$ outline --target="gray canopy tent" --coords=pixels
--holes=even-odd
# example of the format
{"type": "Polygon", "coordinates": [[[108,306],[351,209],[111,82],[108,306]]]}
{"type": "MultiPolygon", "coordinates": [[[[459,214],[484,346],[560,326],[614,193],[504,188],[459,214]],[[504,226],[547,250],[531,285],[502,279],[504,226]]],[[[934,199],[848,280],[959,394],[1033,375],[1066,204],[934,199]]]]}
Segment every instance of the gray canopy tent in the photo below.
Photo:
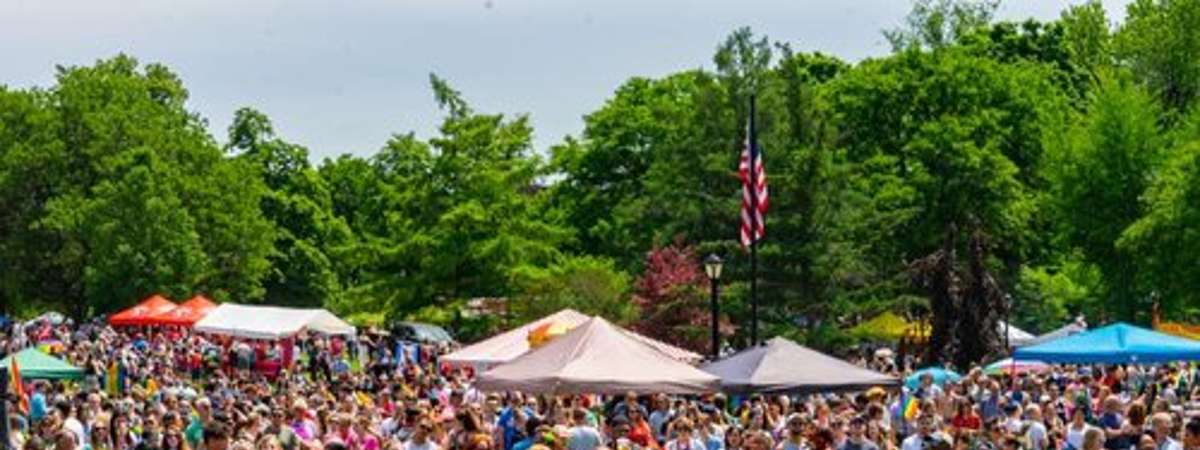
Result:
{"type": "Polygon", "coordinates": [[[760,346],[749,348],[721,360],[702,366],[702,370],[717,376],[721,379],[722,390],[733,393],[761,392],[766,393],[799,393],[861,390],[877,386],[898,386],[899,379],[866,369],[805,347],[781,337],[776,337],[760,346]]]}
{"type": "Polygon", "coordinates": [[[677,360],[599,317],[593,317],[579,326],[539,347],[479,375],[475,387],[487,391],[516,391],[529,393],[576,394],[582,393],[601,394],[622,394],[630,391],[641,393],[696,394],[716,391],[719,386],[718,378],[677,360]]]}

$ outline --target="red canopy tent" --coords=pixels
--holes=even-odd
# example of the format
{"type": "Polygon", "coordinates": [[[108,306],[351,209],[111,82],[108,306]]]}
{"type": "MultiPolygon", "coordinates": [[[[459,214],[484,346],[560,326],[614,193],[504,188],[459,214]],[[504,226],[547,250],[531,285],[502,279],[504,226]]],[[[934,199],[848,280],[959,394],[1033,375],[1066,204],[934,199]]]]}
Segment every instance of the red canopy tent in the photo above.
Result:
{"type": "Polygon", "coordinates": [[[155,294],[137,305],[110,316],[109,321],[112,326],[145,326],[158,324],[151,319],[154,315],[164,313],[176,307],[175,304],[160,295],[155,294]]]}
{"type": "Polygon", "coordinates": [[[189,327],[208,315],[217,305],[203,295],[197,295],[170,310],[153,315],[150,320],[158,325],[168,325],[189,327]]]}

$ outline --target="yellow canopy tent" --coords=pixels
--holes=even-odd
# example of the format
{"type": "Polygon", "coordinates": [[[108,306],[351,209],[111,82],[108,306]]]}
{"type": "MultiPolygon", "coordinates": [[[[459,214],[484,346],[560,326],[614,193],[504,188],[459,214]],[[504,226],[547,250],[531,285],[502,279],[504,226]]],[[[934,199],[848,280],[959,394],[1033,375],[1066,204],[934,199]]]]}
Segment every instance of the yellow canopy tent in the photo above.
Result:
{"type": "Polygon", "coordinates": [[[897,341],[906,336],[924,339],[928,338],[931,329],[927,324],[912,323],[889,311],[887,311],[877,316],[857,325],[849,330],[850,334],[861,339],[879,341],[897,341]]]}
{"type": "Polygon", "coordinates": [[[1184,323],[1167,321],[1162,320],[1158,302],[1155,302],[1152,306],[1152,328],[1156,331],[1167,334],[1195,340],[1200,340],[1200,325],[1193,325],[1184,323]]]}

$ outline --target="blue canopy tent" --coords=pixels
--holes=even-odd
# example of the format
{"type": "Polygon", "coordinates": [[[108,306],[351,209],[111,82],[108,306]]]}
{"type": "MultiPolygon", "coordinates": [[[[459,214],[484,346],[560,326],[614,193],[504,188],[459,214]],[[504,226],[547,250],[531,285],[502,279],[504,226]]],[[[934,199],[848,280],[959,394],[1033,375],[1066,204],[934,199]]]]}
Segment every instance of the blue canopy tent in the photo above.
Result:
{"type": "Polygon", "coordinates": [[[1073,363],[1077,364],[1098,363],[1118,364],[1123,363],[1157,363],[1200,360],[1200,341],[1173,336],[1123,323],[1116,323],[1104,327],[1040,344],[1016,349],[1013,356],[1014,360],[1038,360],[1051,363],[1073,363]]]}

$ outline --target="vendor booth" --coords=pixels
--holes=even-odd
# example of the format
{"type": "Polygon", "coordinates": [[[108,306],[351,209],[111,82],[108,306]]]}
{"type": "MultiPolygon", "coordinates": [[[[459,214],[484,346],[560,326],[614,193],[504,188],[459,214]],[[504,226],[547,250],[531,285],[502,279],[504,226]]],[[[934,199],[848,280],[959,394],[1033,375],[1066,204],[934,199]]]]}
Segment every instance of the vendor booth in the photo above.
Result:
{"type": "Polygon", "coordinates": [[[217,305],[207,298],[202,295],[197,295],[187,301],[170,310],[151,316],[150,321],[158,325],[190,327],[205,317],[213,310],[217,308],[217,305]]]}
{"type": "Polygon", "coordinates": [[[12,360],[15,359],[22,379],[69,380],[83,379],[84,374],[83,370],[55,357],[49,355],[34,348],[27,348],[0,360],[0,370],[8,370],[12,365],[12,360]]]}
{"type": "Polygon", "coordinates": [[[849,334],[860,339],[883,342],[894,342],[906,338],[926,339],[929,335],[931,328],[928,324],[924,324],[917,322],[911,322],[889,311],[886,311],[871,319],[861,323],[848,330],[849,334]]]}
{"type": "Polygon", "coordinates": [[[1019,346],[1035,345],[1044,343],[1085,332],[1088,330],[1086,321],[1081,317],[1077,317],[1075,320],[1061,327],[1041,335],[1036,336],[1033,340],[1019,346]]]}
{"type": "Polygon", "coordinates": [[[703,370],[720,378],[722,390],[732,393],[802,393],[863,390],[875,386],[898,386],[898,379],[860,367],[802,346],[782,337],[776,337],[759,346],[747,349],[721,360],[702,366],[703,370]]]}
{"type": "Polygon", "coordinates": [[[177,305],[163,297],[156,294],[146,299],[139,304],[110,316],[109,321],[110,325],[115,326],[146,326],[157,325],[153,318],[157,315],[162,314],[174,309],[177,305]]]}
{"type": "MultiPolygon", "coordinates": [[[[539,340],[538,336],[573,329],[588,321],[590,317],[571,309],[565,309],[538,320],[460,349],[439,358],[441,362],[457,366],[470,366],[479,369],[484,369],[513,360],[531,350],[531,340],[535,345],[539,340]]],[[[702,359],[700,355],[623,329],[619,329],[634,339],[650,346],[676,360],[695,364],[702,359]]]]}
{"type": "Polygon", "coordinates": [[[243,338],[272,340],[289,338],[305,330],[330,335],[354,335],[356,330],[353,326],[324,309],[303,309],[267,306],[256,306],[224,303],[212,310],[207,316],[195,323],[194,330],[198,332],[243,338]]]}
{"type": "Polygon", "coordinates": [[[1118,323],[1041,344],[1019,348],[1014,353],[1013,360],[1036,360],[1051,363],[1083,364],[1100,363],[1116,364],[1133,363],[1158,363],[1200,360],[1200,341],[1177,337],[1124,323],[1118,323]]]}
{"type": "Polygon", "coordinates": [[[1007,332],[1007,344],[1012,347],[1018,347],[1027,345],[1033,342],[1036,338],[1036,336],[1011,324],[1003,321],[998,321],[997,326],[998,334],[1003,338],[1007,332]]]}
{"type": "Polygon", "coordinates": [[[674,359],[599,317],[594,317],[561,336],[553,338],[543,345],[507,363],[480,374],[474,386],[485,391],[517,391],[529,393],[568,394],[623,394],[629,392],[646,393],[696,394],[716,391],[719,387],[719,379],[686,363],[674,359]]]}

